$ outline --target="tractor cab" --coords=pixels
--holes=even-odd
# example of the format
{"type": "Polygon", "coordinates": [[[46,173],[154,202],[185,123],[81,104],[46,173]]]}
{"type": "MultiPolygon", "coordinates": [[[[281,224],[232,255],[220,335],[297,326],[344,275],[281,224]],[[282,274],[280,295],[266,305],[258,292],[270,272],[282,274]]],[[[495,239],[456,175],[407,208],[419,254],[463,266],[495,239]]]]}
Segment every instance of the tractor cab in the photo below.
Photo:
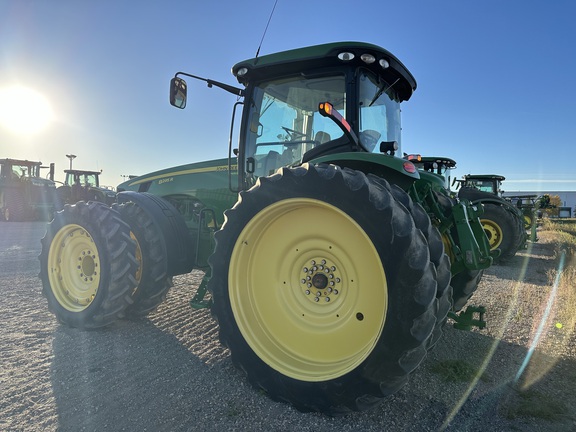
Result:
{"type": "MultiPolygon", "coordinates": [[[[404,65],[389,52],[377,46],[364,43],[347,42],[309,47],[259,57],[236,63],[231,72],[245,88],[241,89],[182,73],[177,74],[171,84],[171,104],[182,109],[186,103],[186,84],[179,74],[206,81],[209,86],[218,86],[244,98],[240,131],[239,148],[233,151],[239,158],[238,168],[239,188],[245,189],[253,185],[258,177],[271,175],[280,167],[295,165],[321,158],[351,153],[384,154],[390,157],[400,150],[401,140],[400,103],[409,99],[416,87],[416,82],[404,65]]],[[[399,171],[403,174],[402,164],[396,163],[399,171]]],[[[339,156],[340,165],[345,165],[339,156]]],[[[387,162],[377,162],[383,166],[387,162]]],[[[230,144],[230,156],[233,150],[230,144]]]]}
{"type": "Polygon", "coordinates": [[[495,175],[491,174],[481,175],[477,174],[473,175],[469,174],[463,176],[462,180],[457,180],[460,188],[466,187],[476,189],[481,191],[490,193],[495,195],[501,197],[503,192],[501,187],[502,183],[505,179],[505,177],[500,175],[495,175]]]}
{"type": "Polygon", "coordinates": [[[0,215],[2,219],[16,221],[40,219],[47,219],[55,210],[59,209],[61,205],[55,192],[56,188],[54,181],[54,163],[49,166],[42,166],[42,162],[14,159],[0,159],[0,215]],[[41,171],[44,167],[50,169],[46,179],[41,176],[41,171]]]}
{"type": "Polygon", "coordinates": [[[93,171],[68,169],[64,171],[66,175],[63,186],[59,187],[58,191],[63,202],[71,204],[81,201],[98,201],[110,204],[115,200],[116,193],[109,189],[100,186],[99,177],[102,171],[93,171]]]}
{"type": "Polygon", "coordinates": [[[450,191],[451,181],[450,171],[456,167],[456,161],[450,158],[444,157],[436,157],[422,156],[418,154],[406,154],[403,159],[410,161],[417,167],[420,172],[430,173],[441,179],[443,188],[450,191]]]}
{"type": "Polygon", "coordinates": [[[40,168],[42,164],[41,162],[37,162],[24,160],[6,159],[2,159],[0,162],[0,177],[7,179],[22,179],[36,177],[40,177],[40,168]]]}

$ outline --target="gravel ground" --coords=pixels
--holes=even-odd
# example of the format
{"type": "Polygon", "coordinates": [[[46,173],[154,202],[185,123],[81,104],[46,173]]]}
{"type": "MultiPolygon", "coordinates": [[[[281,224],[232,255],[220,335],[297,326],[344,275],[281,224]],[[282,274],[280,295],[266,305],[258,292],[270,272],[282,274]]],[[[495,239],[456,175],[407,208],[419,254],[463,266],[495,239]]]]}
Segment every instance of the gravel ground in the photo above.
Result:
{"type": "Polygon", "coordinates": [[[444,336],[401,391],[371,411],[335,418],[299,412],[287,405],[274,402],[248,385],[241,373],[232,366],[228,351],[219,345],[217,327],[207,310],[194,311],[187,305],[203,275],[195,272],[175,278],[175,286],[157,312],[140,321],[121,321],[103,330],[81,331],[60,326],[48,311],[38,278],[40,241],[45,231],[45,223],[0,223],[0,430],[9,431],[336,431],[576,431],[576,347],[573,323],[559,328],[554,324],[560,304],[554,303],[548,320],[540,328],[552,286],[547,274],[556,264],[552,245],[542,240],[527,251],[519,253],[508,265],[495,265],[487,271],[471,303],[487,306],[488,329],[465,332],[447,326],[444,336]],[[568,408],[568,412],[548,420],[524,415],[511,419],[506,413],[523,401],[518,389],[525,386],[561,406],[568,408]],[[446,382],[434,369],[450,360],[463,360],[483,370],[482,378],[471,382],[446,382]],[[540,338],[533,353],[529,348],[538,334],[540,338]]]}

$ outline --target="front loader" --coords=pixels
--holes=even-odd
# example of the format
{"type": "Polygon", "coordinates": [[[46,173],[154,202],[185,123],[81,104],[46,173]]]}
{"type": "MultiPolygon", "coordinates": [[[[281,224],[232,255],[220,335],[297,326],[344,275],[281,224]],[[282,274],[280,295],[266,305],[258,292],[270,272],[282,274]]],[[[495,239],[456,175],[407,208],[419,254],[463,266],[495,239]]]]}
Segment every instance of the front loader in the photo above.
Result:
{"type": "Polygon", "coordinates": [[[307,47],[249,59],[231,68],[241,88],[181,72],[171,80],[170,103],[180,109],[188,102],[186,76],[232,93],[237,99],[233,111],[228,158],[179,166],[131,179],[118,186],[117,204],[110,207],[94,202],[80,202],[57,213],[42,242],[41,276],[49,307],[61,322],[81,329],[106,326],[118,318],[147,315],[164,299],[174,276],[199,268],[206,274],[191,305],[210,308],[218,323],[221,342],[230,349],[233,363],[246,372],[249,382],[275,400],[287,402],[302,411],[317,411],[332,415],[368,408],[401,388],[438,340],[450,312],[454,318],[477,287],[483,270],[491,265],[493,256],[479,220],[482,209],[466,201],[448,197],[438,185],[439,179],[421,172],[401,155],[400,103],[409,100],[417,83],[406,67],[391,53],[373,44],[346,42],[307,47]]]}

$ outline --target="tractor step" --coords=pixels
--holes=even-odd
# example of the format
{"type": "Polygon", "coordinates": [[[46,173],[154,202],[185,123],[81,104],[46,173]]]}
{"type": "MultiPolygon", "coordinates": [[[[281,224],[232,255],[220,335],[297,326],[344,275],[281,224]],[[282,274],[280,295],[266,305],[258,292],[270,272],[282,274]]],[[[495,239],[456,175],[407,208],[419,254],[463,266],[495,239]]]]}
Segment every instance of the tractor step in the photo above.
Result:
{"type": "Polygon", "coordinates": [[[207,290],[207,284],[210,279],[209,270],[205,275],[200,284],[196,293],[189,303],[193,309],[199,309],[210,308],[212,305],[212,299],[205,299],[206,294],[207,290]]]}
{"type": "Polygon", "coordinates": [[[484,319],[484,315],[487,309],[483,306],[468,306],[465,311],[459,313],[449,312],[448,317],[454,320],[456,322],[452,325],[457,329],[470,331],[473,327],[477,327],[480,329],[486,328],[486,322],[484,319]],[[474,314],[478,314],[478,319],[474,319],[474,314]]]}

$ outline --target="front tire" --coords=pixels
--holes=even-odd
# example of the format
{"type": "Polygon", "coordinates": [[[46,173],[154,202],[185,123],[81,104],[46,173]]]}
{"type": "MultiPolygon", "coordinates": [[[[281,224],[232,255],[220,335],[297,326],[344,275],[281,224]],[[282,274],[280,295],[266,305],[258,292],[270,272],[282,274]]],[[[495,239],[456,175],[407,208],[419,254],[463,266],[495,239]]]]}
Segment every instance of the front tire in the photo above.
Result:
{"type": "Polygon", "coordinates": [[[426,356],[428,341],[436,325],[437,272],[430,258],[430,249],[423,233],[415,227],[413,216],[395,197],[386,181],[357,171],[330,166],[305,164],[295,168],[283,168],[270,177],[260,178],[254,187],[242,193],[236,205],[225,213],[226,221],[216,236],[217,246],[210,260],[213,275],[209,285],[214,303],[212,310],[220,325],[220,340],[230,349],[233,362],[246,373],[252,385],[267,392],[274,400],[289,402],[302,411],[319,411],[331,415],[368,408],[382,398],[395,392],[407,382],[408,376],[426,356]]]}
{"type": "Polygon", "coordinates": [[[42,241],[42,250],[40,256],[40,276],[50,311],[55,314],[60,322],[69,326],[85,329],[91,329],[106,326],[122,316],[123,312],[132,302],[131,293],[136,285],[134,277],[137,267],[135,256],[135,243],[130,237],[130,230],[127,224],[123,222],[118,212],[100,203],[81,201],[72,206],[66,205],[63,210],[56,213],[52,222],[47,225],[47,232],[42,241]]]}

